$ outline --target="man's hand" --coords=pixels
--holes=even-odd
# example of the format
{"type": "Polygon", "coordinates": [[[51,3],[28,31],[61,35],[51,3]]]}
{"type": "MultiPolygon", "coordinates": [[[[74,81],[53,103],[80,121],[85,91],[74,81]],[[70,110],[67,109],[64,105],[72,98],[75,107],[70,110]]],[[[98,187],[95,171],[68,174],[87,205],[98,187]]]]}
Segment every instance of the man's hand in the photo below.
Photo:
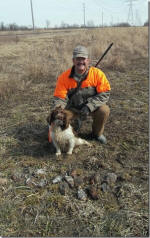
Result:
{"type": "Polygon", "coordinates": [[[54,110],[57,109],[55,110],[59,109],[63,109],[63,106],[61,104],[57,104],[54,109],[54,110]]]}
{"type": "Polygon", "coordinates": [[[90,108],[89,110],[88,106],[84,106],[80,111],[81,120],[85,120],[89,114],[90,112],[90,108]]]}
{"type": "Polygon", "coordinates": [[[83,97],[80,92],[76,93],[71,97],[71,100],[72,106],[79,109],[83,107],[82,106],[84,102],[83,97]]]}

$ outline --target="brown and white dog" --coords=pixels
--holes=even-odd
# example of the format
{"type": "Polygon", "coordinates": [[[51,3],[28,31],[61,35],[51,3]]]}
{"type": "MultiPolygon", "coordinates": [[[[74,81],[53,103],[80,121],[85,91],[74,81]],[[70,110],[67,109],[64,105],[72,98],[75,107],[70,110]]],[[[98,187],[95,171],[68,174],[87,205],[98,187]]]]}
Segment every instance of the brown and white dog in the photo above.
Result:
{"type": "Polygon", "coordinates": [[[62,107],[58,107],[54,110],[53,110],[51,114],[47,117],[47,121],[51,129],[51,139],[56,149],[56,156],[61,155],[61,152],[67,149],[67,154],[70,155],[71,155],[73,150],[76,145],[80,145],[85,144],[89,146],[91,146],[91,144],[85,140],[80,138],[76,137],[73,131],[73,129],[71,125],[70,124],[70,120],[72,116],[72,114],[70,111],[60,108],[62,107]]]}

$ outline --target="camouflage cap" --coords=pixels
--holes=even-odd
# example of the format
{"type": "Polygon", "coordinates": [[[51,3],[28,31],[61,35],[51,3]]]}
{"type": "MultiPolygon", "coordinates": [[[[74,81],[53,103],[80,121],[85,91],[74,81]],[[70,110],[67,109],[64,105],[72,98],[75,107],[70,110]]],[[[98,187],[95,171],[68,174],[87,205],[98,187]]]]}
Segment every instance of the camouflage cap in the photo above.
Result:
{"type": "Polygon", "coordinates": [[[73,51],[73,58],[81,57],[86,58],[88,58],[88,51],[86,47],[79,45],[78,46],[77,45],[73,51]]]}

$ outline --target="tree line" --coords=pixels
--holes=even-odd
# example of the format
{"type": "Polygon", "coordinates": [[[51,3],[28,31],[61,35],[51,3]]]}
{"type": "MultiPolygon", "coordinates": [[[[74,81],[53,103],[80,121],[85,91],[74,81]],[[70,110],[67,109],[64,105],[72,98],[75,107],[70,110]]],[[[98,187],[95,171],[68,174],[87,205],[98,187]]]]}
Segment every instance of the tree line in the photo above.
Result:
{"type": "MultiPolygon", "coordinates": [[[[107,25],[98,25],[100,26],[95,25],[93,21],[88,21],[86,25],[80,25],[76,24],[70,25],[67,23],[62,22],[60,26],[50,27],[50,23],[48,24],[47,22],[49,21],[46,21],[46,27],[43,29],[47,28],[45,29],[60,28],[83,28],[88,27],[88,28],[92,27],[90,28],[99,27],[107,27],[107,25]]],[[[9,31],[26,30],[32,30],[32,26],[20,26],[15,23],[7,24],[6,26],[2,21],[0,24],[0,31],[9,31]]],[[[130,24],[126,22],[121,22],[123,23],[112,24],[109,26],[114,27],[128,27],[132,26],[130,24]]],[[[144,26],[148,26],[149,24],[149,22],[147,21],[142,25],[144,26]]]]}

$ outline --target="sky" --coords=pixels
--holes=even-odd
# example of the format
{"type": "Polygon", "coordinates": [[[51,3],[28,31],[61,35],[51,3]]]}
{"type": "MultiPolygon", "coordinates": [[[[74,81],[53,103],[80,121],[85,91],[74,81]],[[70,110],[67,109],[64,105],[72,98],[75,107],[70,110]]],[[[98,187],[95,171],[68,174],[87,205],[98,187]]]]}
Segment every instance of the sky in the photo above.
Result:
{"type": "Polygon", "coordinates": [[[127,22],[130,24],[139,25],[143,25],[148,19],[148,0],[0,0],[0,23],[3,21],[4,25],[15,23],[20,26],[28,26],[32,27],[31,4],[32,1],[33,9],[34,21],[35,27],[46,27],[47,25],[50,27],[56,27],[60,26],[65,23],[66,24],[72,25],[76,24],[80,26],[85,24],[86,25],[94,24],[95,26],[104,25],[108,25],[117,24],[123,22],[127,22]]]}

